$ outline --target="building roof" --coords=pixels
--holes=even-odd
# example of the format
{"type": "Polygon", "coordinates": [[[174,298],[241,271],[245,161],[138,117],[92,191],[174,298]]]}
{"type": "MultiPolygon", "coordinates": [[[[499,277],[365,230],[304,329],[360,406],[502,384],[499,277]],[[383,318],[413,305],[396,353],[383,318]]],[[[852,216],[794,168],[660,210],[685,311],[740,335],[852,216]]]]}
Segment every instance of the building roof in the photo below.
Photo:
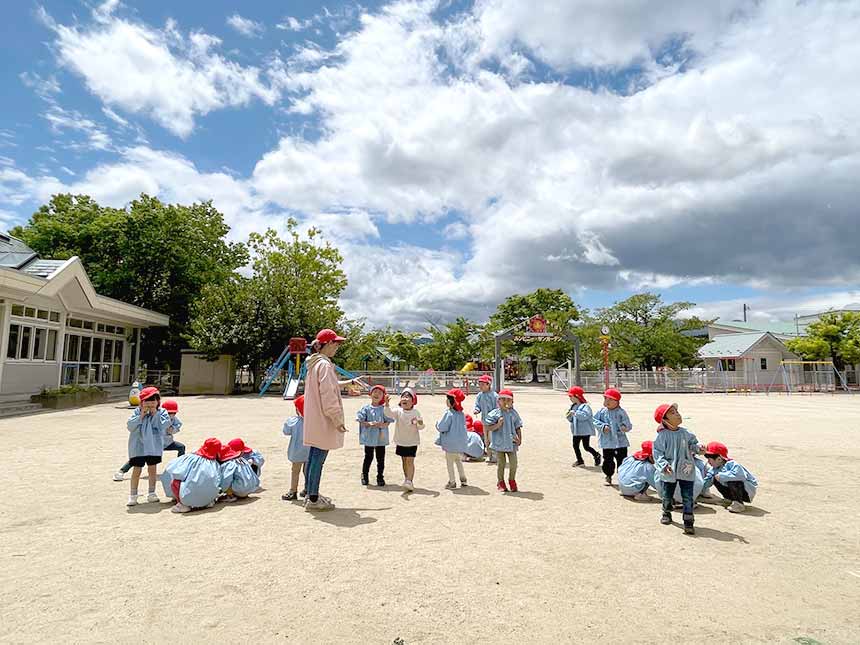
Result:
{"type": "Polygon", "coordinates": [[[46,260],[35,258],[19,269],[28,274],[44,278],[49,278],[54,272],[65,264],[66,260],[46,260]]]}
{"type": "Polygon", "coordinates": [[[0,266],[16,269],[20,269],[28,263],[38,258],[38,255],[22,241],[7,234],[0,233],[0,266]]]}
{"type": "Polygon", "coordinates": [[[700,348],[698,353],[701,358],[737,358],[742,357],[745,353],[766,336],[770,336],[775,342],[781,342],[768,332],[748,332],[746,333],[728,334],[716,336],[713,340],[700,348]]]}
{"type": "Polygon", "coordinates": [[[797,325],[793,322],[775,321],[777,322],[750,322],[718,319],[712,323],[712,326],[732,328],[742,330],[760,332],[769,332],[773,334],[795,336],[799,335],[797,325]]]}

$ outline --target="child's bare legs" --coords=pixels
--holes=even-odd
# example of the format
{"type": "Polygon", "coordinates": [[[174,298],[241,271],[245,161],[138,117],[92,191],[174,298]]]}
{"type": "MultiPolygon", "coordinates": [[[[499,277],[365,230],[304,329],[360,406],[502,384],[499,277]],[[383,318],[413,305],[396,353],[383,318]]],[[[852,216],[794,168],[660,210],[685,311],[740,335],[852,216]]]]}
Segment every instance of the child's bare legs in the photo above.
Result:
{"type": "Polygon", "coordinates": [[[130,496],[134,496],[138,495],[139,482],[142,471],[142,467],[134,466],[132,469],[132,474],[130,482],[130,496]]]}
{"type": "Polygon", "coordinates": [[[291,477],[290,492],[297,492],[298,490],[299,476],[302,471],[305,464],[304,462],[294,462],[292,464],[291,477]]]}
{"type": "Polygon", "coordinates": [[[413,457],[402,457],[402,463],[404,478],[409,481],[413,481],[415,469],[413,457]]]}
{"type": "Polygon", "coordinates": [[[157,464],[147,465],[148,481],[148,494],[154,494],[156,489],[157,475],[157,464]]]}

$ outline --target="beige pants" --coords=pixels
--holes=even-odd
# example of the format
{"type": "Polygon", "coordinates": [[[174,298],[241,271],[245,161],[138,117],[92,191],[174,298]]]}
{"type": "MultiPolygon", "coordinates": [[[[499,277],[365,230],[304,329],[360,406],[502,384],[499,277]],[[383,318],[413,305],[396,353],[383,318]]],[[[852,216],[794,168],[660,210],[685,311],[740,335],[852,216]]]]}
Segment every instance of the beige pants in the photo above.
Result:
{"type": "Polygon", "coordinates": [[[458,453],[446,452],[446,460],[449,482],[456,482],[454,470],[456,464],[459,477],[461,483],[466,481],[466,477],[464,467],[462,461],[462,454],[458,453]]]}

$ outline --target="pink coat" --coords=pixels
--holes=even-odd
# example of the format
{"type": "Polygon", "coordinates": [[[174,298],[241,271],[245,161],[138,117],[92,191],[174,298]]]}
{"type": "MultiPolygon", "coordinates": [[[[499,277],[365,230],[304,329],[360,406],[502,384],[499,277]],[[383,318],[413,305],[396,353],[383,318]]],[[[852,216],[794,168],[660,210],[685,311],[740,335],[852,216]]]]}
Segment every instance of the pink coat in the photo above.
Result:
{"type": "Polygon", "coordinates": [[[336,370],[331,360],[322,354],[314,354],[308,360],[307,374],[305,378],[304,445],[326,450],[334,450],[344,446],[344,434],[337,429],[344,424],[344,414],[336,370]]]}

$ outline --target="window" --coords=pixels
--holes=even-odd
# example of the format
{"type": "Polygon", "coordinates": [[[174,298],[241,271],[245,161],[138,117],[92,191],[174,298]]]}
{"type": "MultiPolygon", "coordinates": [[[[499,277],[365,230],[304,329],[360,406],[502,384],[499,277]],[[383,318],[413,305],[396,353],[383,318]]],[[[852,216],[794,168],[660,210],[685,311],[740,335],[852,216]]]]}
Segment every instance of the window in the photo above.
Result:
{"type": "Polygon", "coordinates": [[[83,326],[83,321],[79,319],[71,318],[68,321],[68,326],[75,328],[82,328],[83,326]]]}
{"type": "Polygon", "coordinates": [[[25,310],[25,314],[23,314],[27,317],[34,318],[36,317],[36,308],[26,307],[25,310]]]}
{"type": "Polygon", "coordinates": [[[83,321],[83,328],[87,330],[93,330],[95,324],[91,321],[83,321]]]}
{"type": "Polygon", "coordinates": [[[99,338],[92,338],[92,362],[100,362],[102,358],[102,347],[103,339],[99,338]]]}
{"type": "Polygon", "coordinates": [[[760,369],[763,370],[767,370],[768,368],[767,358],[761,358],[760,361],[760,369]]]}
{"type": "Polygon", "coordinates": [[[90,354],[91,350],[92,338],[88,336],[80,336],[80,356],[79,360],[82,362],[90,362],[90,354]]]}
{"type": "Polygon", "coordinates": [[[56,358],[56,351],[57,331],[52,329],[48,330],[46,353],[45,358],[49,361],[54,361],[56,358]]]}
{"type": "Polygon", "coordinates": [[[735,359],[721,359],[721,369],[724,371],[728,371],[732,372],[736,371],[736,364],[735,359]]]}
{"type": "Polygon", "coordinates": [[[70,362],[74,362],[78,361],[80,336],[72,334],[68,334],[67,333],[63,358],[70,362]]]}
{"type": "Polygon", "coordinates": [[[59,312],[57,312],[51,311],[50,314],[49,318],[51,322],[58,323],[60,322],[60,316],[59,312]]]}
{"type": "Polygon", "coordinates": [[[117,340],[114,345],[114,356],[113,363],[121,363],[123,358],[123,341],[117,340]]]}
{"type": "Polygon", "coordinates": [[[104,332],[105,330],[105,325],[102,323],[98,323],[96,327],[96,331],[100,332],[104,332]]]}
{"type": "Polygon", "coordinates": [[[33,360],[44,360],[46,351],[47,335],[48,330],[43,328],[36,328],[34,333],[33,350],[33,360]]]}
{"type": "Polygon", "coordinates": [[[19,343],[21,326],[17,324],[12,324],[11,323],[9,333],[7,354],[7,358],[13,359],[17,358],[18,347],[19,343]]]}
{"type": "Polygon", "coordinates": [[[30,359],[30,342],[33,328],[28,326],[22,326],[21,331],[21,345],[18,357],[22,359],[30,359]]]}
{"type": "Polygon", "coordinates": [[[22,316],[22,318],[25,314],[24,307],[21,305],[12,305],[12,315],[17,316],[22,316]]]}
{"type": "Polygon", "coordinates": [[[49,318],[49,311],[40,309],[37,313],[37,318],[41,320],[48,320],[49,318]]]}
{"type": "Polygon", "coordinates": [[[104,340],[104,348],[103,361],[109,363],[113,361],[113,340],[106,339],[108,340],[104,340]]]}

